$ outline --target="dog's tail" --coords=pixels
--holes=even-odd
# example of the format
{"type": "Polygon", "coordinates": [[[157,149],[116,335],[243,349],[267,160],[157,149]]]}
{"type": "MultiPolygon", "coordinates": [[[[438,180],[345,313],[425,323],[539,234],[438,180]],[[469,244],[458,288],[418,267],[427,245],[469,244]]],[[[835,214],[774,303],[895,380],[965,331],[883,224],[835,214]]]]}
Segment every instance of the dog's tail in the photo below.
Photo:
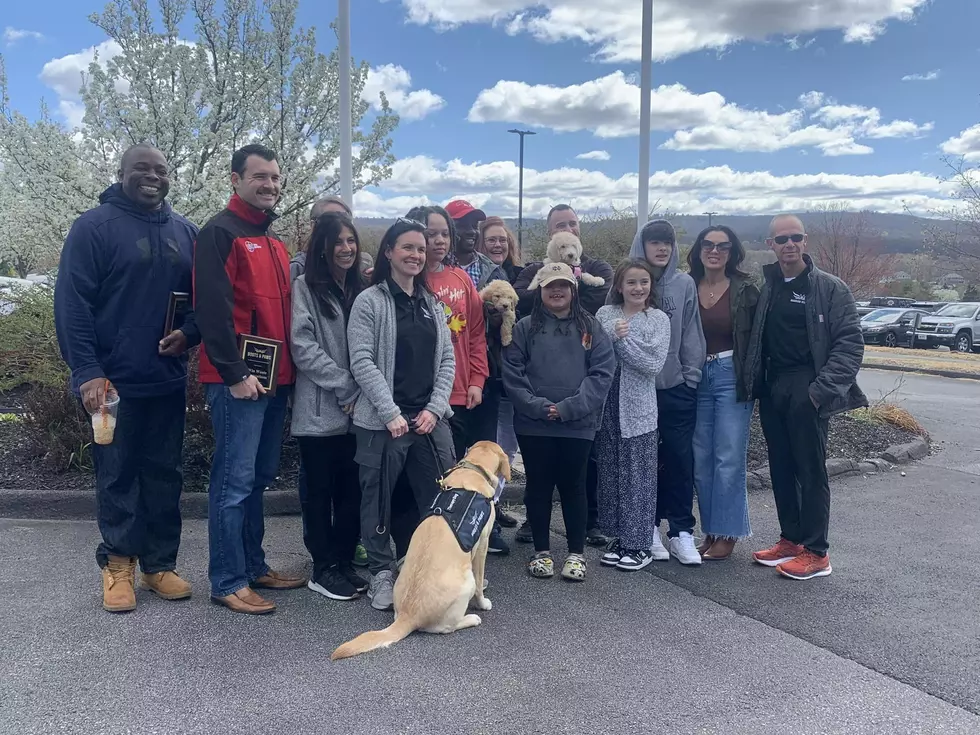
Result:
{"type": "Polygon", "coordinates": [[[405,638],[415,630],[414,625],[403,615],[387,628],[383,630],[366,632],[352,640],[341,645],[331,654],[331,661],[355,656],[379,648],[386,647],[405,638]]]}

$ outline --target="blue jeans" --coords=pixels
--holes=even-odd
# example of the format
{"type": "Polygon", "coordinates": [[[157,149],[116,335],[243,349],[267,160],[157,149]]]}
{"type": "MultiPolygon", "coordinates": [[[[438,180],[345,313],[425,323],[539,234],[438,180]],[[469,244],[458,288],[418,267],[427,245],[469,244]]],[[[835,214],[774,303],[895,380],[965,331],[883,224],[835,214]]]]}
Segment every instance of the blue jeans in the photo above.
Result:
{"type": "Polygon", "coordinates": [[[268,572],[262,544],[264,534],[263,491],[273,483],[278,473],[284,423],[291,386],[279,386],[273,398],[263,397],[255,401],[235,399],[223,384],[207,384],[206,396],[215,435],[215,451],[212,463],[209,490],[209,536],[210,556],[209,573],[212,596],[223,597],[237,592],[268,572]]]}
{"type": "Polygon", "coordinates": [[[497,443],[507,455],[512,465],[518,450],[518,445],[514,427],[514,408],[512,403],[507,397],[502,397],[499,405],[497,427],[497,443]]]}
{"type": "Polygon", "coordinates": [[[702,532],[717,538],[736,540],[751,536],[746,485],[746,467],[750,420],[752,415],[752,402],[740,403],[736,401],[736,383],[733,358],[729,356],[715,359],[705,364],[698,392],[697,419],[693,445],[695,477],[702,532]]]}

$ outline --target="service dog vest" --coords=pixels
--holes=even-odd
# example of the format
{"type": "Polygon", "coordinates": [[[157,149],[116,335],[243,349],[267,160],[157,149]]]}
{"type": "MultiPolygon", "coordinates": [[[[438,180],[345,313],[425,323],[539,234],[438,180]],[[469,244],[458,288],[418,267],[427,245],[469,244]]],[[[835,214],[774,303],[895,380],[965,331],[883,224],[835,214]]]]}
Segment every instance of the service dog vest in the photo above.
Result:
{"type": "Polygon", "coordinates": [[[491,501],[480,493],[461,489],[449,489],[437,494],[423,519],[433,516],[440,516],[446,521],[464,552],[471,552],[490,518],[491,501]]]}

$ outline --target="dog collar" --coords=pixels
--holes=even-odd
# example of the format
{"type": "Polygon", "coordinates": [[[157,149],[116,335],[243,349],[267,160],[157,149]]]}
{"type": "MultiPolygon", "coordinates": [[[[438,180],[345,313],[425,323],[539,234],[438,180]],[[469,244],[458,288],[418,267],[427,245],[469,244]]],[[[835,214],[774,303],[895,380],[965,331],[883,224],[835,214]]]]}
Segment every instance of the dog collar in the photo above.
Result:
{"type": "Polygon", "coordinates": [[[498,479],[492,476],[482,467],[464,458],[455,465],[447,472],[443,476],[439,481],[440,486],[445,487],[444,481],[446,477],[456,469],[467,469],[477,471],[489,483],[491,487],[497,488],[498,484],[498,479]]]}

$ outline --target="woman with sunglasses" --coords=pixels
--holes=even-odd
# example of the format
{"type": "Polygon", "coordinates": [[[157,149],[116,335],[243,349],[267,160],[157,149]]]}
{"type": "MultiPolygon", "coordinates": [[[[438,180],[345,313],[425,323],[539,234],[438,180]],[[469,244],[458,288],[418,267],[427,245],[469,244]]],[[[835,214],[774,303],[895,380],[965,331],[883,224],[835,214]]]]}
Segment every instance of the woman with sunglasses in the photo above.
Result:
{"type": "Polygon", "coordinates": [[[736,234],[727,226],[713,226],[701,231],[688,255],[689,272],[697,284],[700,316],[707,348],[707,357],[698,391],[697,418],[694,439],[694,471],[703,537],[698,549],[705,561],[727,559],[739,539],[750,536],[746,482],[746,460],[753,403],[749,401],[743,375],[751,330],[760,291],[747,273],[740,269],[746,253],[736,234]]]}
{"type": "Polygon", "coordinates": [[[381,241],[370,286],[357,297],[351,310],[348,327],[351,372],[361,391],[353,411],[362,497],[360,511],[362,542],[366,548],[371,579],[368,594],[373,608],[385,611],[393,606],[394,562],[390,547],[391,497],[397,478],[405,472],[419,508],[427,508],[438,491],[440,474],[452,465],[453,447],[448,421],[455,369],[452,341],[441,307],[426,283],[426,255],[425,224],[401,218],[386,231],[381,241]]]}

